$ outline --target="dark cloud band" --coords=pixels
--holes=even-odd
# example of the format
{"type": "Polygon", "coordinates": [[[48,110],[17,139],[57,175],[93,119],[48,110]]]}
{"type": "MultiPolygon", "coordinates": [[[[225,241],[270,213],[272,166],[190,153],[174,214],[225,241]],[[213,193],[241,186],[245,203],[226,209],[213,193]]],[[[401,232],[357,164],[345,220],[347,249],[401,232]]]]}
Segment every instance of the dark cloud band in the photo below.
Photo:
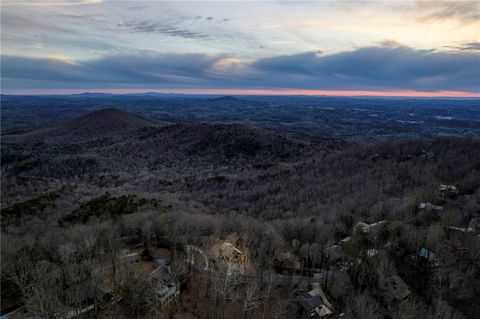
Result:
{"type": "Polygon", "coordinates": [[[134,87],[183,88],[231,88],[248,89],[257,88],[353,90],[420,90],[429,91],[452,90],[471,92],[479,92],[480,76],[480,55],[475,50],[457,50],[446,52],[418,50],[388,42],[378,46],[361,48],[329,55],[317,52],[308,52],[259,59],[251,63],[232,68],[223,63],[228,57],[224,55],[186,54],[162,54],[116,55],[88,61],[73,62],[51,59],[38,59],[10,56],[2,56],[2,87],[7,88],[53,89],[58,88],[81,88],[87,83],[100,88],[134,87]]]}

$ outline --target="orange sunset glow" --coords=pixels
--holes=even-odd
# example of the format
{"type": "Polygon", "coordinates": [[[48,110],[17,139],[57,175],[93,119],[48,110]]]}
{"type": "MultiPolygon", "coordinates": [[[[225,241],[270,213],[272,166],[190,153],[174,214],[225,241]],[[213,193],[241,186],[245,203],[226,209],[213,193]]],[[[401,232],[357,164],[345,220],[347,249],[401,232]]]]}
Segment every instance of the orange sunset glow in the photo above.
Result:
{"type": "Polygon", "coordinates": [[[141,94],[141,93],[190,94],[223,95],[258,95],[287,96],[291,95],[302,96],[311,96],[368,97],[396,97],[419,98],[480,98],[480,92],[446,91],[426,92],[428,91],[377,91],[355,90],[296,90],[288,89],[284,90],[254,89],[162,89],[153,89],[149,88],[143,89],[99,89],[76,89],[42,90],[9,90],[9,94],[17,95],[30,94],[34,95],[43,94],[77,94],[85,92],[89,92],[115,94],[141,94]]]}

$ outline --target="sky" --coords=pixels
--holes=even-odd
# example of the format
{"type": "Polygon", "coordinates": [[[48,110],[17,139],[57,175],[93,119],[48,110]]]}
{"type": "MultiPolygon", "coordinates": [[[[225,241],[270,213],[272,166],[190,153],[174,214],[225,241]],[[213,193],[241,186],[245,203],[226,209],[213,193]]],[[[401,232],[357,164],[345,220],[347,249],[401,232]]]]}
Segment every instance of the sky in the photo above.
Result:
{"type": "Polygon", "coordinates": [[[122,93],[157,92],[174,93],[342,95],[480,97],[480,1],[418,1],[412,0],[390,1],[257,1],[144,1],[91,0],[26,1],[1,0],[1,90],[3,94],[26,94],[98,92],[122,93]]]}

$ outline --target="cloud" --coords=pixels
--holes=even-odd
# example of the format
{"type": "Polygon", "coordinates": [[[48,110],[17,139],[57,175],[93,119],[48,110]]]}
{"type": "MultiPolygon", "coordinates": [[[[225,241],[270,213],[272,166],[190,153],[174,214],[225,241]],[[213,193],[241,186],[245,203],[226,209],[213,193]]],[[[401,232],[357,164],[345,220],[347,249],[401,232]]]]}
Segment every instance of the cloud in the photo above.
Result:
{"type": "Polygon", "coordinates": [[[99,18],[103,18],[106,16],[103,14],[98,14],[100,13],[92,14],[70,14],[60,13],[56,15],[56,16],[60,18],[75,20],[88,23],[98,22],[99,18]]]}
{"type": "Polygon", "coordinates": [[[9,82],[4,79],[30,80],[37,81],[37,80],[64,81],[82,81],[88,77],[88,71],[80,65],[54,58],[31,58],[23,57],[1,56],[1,62],[2,66],[1,75],[3,81],[2,85],[7,84],[9,82]]]}
{"type": "Polygon", "coordinates": [[[157,33],[170,36],[176,37],[180,37],[188,39],[205,39],[209,38],[209,35],[205,33],[187,30],[187,29],[180,28],[172,24],[168,24],[164,22],[155,21],[146,19],[147,20],[132,20],[121,23],[117,25],[121,31],[126,31],[134,33],[157,33]]]}
{"type": "Polygon", "coordinates": [[[453,19],[467,23],[477,23],[480,19],[480,3],[477,1],[428,1],[422,0],[416,2],[415,10],[418,14],[418,18],[425,21],[434,20],[440,20],[453,19]]]}
{"type": "Polygon", "coordinates": [[[127,82],[131,81],[143,83],[157,82],[188,83],[195,79],[208,79],[211,75],[212,70],[216,63],[222,59],[222,56],[211,56],[203,54],[143,54],[141,55],[125,55],[110,56],[85,63],[86,66],[110,74],[116,74],[127,82]]]}
{"type": "Polygon", "coordinates": [[[392,43],[385,43],[380,46],[360,48],[356,50],[327,55],[311,52],[260,59],[254,63],[254,67],[274,76],[280,74],[284,79],[287,75],[294,76],[298,84],[312,88],[316,88],[320,86],[331,88],[342,86],[371,89],[376,88],[396,88],[429,90],[448,89],[461,89],[478,91],[478,83],[480,83],[480,55],[461,52],[440,52],[429,50],[418,50],[392,43]]]}
{"type": "MultiPolygon", "coordinates": [[[[175,19],[170,18],[168,19],[133,19],[116,24],[120,31],[125,31],[133,33],[157,33],[169,36],[180,37],[188,39],[209,39],[210,35],[205,32],[197,31],[192,31],[193,25],[189,28],[185,27],[185,24],[191,23],[193,21],[203,20],[209,22],[223,23],[231,20],[226,18],[216,19],[210,16],[204,18],[199,15],[192,18],[183,17],[175,19]]],[[[195,24],[196,29],[199,29],[197,24],[195,24]]]]}
{"type": "Polygon", "coordinates": [[[1,4],[9,6],[28,7],[46,7],[63,6],[86,5],[99,4],[103,2],[103,0],[57,0],[41,1],[29,0],[31,1],[26,0],[22,1],[12,0],[3,0],[1,4]]]}
{"type": "Polygon", "coordinates": [[[224,88],[257,89],[300,89],[323,90],[380,90],[457,91],[478,92],[480,80],[480,55],[467,51],[440,52],[431,50],[417,50],[391,42],[385,42],[380,45],[331,54],[319,51],[276,56],[249,61],[231,55],[183,54],[156,54],[150,53],[123,55],[110,55],[102,58],[85,61],[78,61],[57,58],[43,59],[9,56],[2,56],[2,85],[6,88],[80,88],[85,86],[103,88],[131,87],[168,88],[224,88]]]}
{"type": "Polygon", "coordinates": [[[455,50],[471,52],[480,52],[480,42],[469,42],[461,45],[455,46],[448,46],[446,47],[455,50]]]}
{"type": "Polygon", "coordinates": [[[196,85],[202,81],[207,82],[214,78],[218,78],[214,71],[216,64],[223,59],[223,56],[210,56],[202,54],[143,54],[141,55],[115,55],[88,61],[74,61],[56,58],[34,58],[7,56],[1,56],[2,67],[1,71],[2,85],[8,87],[13,87],[19,83],[23,86],[36,85],[42,88],[57,84],[64,88],[66,80],[70,86],[89,84],[101,87],[112,87],[142,84],[163,85],[196,85]]]}

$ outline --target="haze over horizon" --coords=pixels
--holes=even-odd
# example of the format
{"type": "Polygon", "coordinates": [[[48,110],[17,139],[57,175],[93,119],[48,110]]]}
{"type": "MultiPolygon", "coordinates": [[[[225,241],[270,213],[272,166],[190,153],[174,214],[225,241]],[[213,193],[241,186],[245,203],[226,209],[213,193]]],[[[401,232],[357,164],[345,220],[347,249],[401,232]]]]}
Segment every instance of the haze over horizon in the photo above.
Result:
{"type": "Polygon", "coordinates": [[[478,1],[388,1],[366,2],[327,1],[309,2],[263,1],[258,2],[154,1],[86,1],[74,0],[52,1],[20,1],[4,0],[2,6],[1,94],[66,94],[86,92],[127,93],[157,92],[195,94],[266,95],[400,96],[405,97],[480,97],[480,5],[478,1]]]}

